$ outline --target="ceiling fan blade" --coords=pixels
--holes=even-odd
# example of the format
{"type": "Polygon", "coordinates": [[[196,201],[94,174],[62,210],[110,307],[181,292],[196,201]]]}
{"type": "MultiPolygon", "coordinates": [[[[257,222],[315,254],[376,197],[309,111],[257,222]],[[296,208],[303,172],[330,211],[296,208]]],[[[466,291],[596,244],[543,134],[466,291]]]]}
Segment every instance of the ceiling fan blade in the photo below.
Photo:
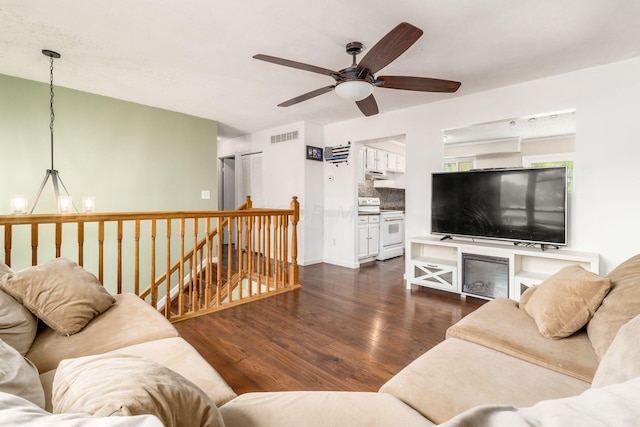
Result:
{"type": "Polygon", "coordinates": [[[373,95],[369,95],[368,97],[362,100],[355,102],[361,111],[365,116],[371,116],[377,114],[379,112],[377,103],[373,95]]]}
{"type": "Polygon", "coordinates": [[[280,104],[277,105],[280,107],[287,107],[304,101],[318,96],[331,91],[336,87],[332,85],[330,86],[324,87],[304,94],[291,99],[280,104]]]}
{"type": "Polygon", "coordinates": [[[357,67],[359,70],[368,69],[373,75],[386,66],[397,58],[417,41],[424,32],[413,25],[403,22],[398,25],[372,47],[362,59],[357,67]]]}
{"type": "Polygon", "coordinates": [[[285,66],[313,72],[321,74],[330,76],[336,78],[338,75],[338,73],[328,69],[311,65],[298,62],[262,54],[258,54],[253,56],[254,59],[256,59],[281,65],[285,66]]]}
{"type": "Polygon", "coordinates": [[[452,93],[457,91],[461,84],[461,82],[438,79],[417,77],[397,76],[381,76],[377,79],[384,81],[379,87],[394,89],[433,92],[443,92],[452,93]]]}

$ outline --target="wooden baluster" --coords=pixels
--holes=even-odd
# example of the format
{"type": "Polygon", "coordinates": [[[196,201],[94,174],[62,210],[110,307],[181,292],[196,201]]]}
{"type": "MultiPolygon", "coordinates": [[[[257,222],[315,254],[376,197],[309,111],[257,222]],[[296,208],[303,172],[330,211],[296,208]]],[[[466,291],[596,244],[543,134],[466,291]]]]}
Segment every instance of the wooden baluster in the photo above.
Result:
{"type": "Polygon", "coordinates": [[[286,263],[285,253],[285,249],[284,224],[284,219],[282,215],[279,215],[279,236],[280,252],[279,275],[279,279],[278,283],[280,287],[283,287],[284,281],[284,276],[283,272],[284,268],[284,264],[286,263]]]}
{"type": "Polygon", "coordinates": [[[151,290],[150,289],[151,296],[151,303],[152,307],[157,308],[157,288],[155,284],[156,270],[156,219],[151,219],[151,234],[150,238],[151,244],[151,255],[150,264],[151,290]]]}
{"type": "Polygon", "coordinates": [[[117,293],[120,294],[122,293],[122,264],[123,260],[122,253],[123,228],[123,221],[118,219],[117,224],[117,293]]]}
{"type": "Polygon", "coordinates": [[[205,272],[205,308],[209,308],[212,297],[212,250],[211,227],[211,218],[207,216],[205,224],[205,260],[204,264],[205,272]]]}
{"type": "Polygon", "coordinates": [[[135,222],[134,243],[134,292],[136,295],[140,295],[140,272],[139,268],[140,260],[140,221],[138,218],[135,222]]]}
{"type": "MultiPolygon", "coordinates": [[[[233,255],[233,244],[232,246],[233,238],[233,222],[231,217],[229,217],[229,230],[227,254],[227,297],[229,303],[233,302],[232,301],[232,275],[233,265],[232,261],[233,255]]],[[[236,242],[239,248],[241,244],[237,237],[236,242]]]]}
{"type": "MultiPolygon", "coordinates": [[[[216,275],[216,306],[220,307],[222,300],[221,296],[222,290],[222,276],[223,254],[224,234],[222,217],[217,217],[217,228],[218,232],[217,237],[217,252],[216,275]]],[[[231,236],[229,236],[227,240],[231,240],[231,236]]]]}
{"type": "Polygon", "coordinates": [[[80,266],[84,266],[84,241],[85,237],[84,234],[85,230],[84,223],[83,221],[79,221],[77,224],[77,231],[78,237],[77,235],[78,245],[78,263],[80,266]]]}
{"type": "Polygon", "coordinates": [[[294,286],[298,284],[299,280],[299,268],[297,262],[298,245],[297,234],[297,225],[299,221],[299,209],[300,211],[299,203],[295,195],[291,203],[291,208],[294,212],[291,218],[292,231],[291,232],[291,260],[289,280],[289,285],[294,286]]]}
{"type": "Polygon", "coordinates": [[[31,224],[31,251],[32,259],[31,261],[33,266],[37,265],[38,261],[38,256],[39,234],[39,228],[38,224],[31,224]]]}
{"type": "Polygon", "coordinates": [[[274,219],[274,234],[273,238],[274,248],[274,288],[277,289],[279,285],[279,274],[280,252],[280,246],[279,233],[280,229],[279,220],[279,216],[275,214],[274,219]]]}
{"type": "MultiPolygon", "coordinates": [[[[238,217],[237,222],[237,244],[236,267],[236,275],[237,281],[236,286],[240,286],[243,278],[244,261],[243,258],[243,248],[245,244],[244,239],[244,226],[244,217],[238,217]]],[[[238,296],[241,297],[241,290],[240,288],[238,296]]],[[[231,295],[231,286],[228,291],[231,295]]]]}
{"type": "Polygon", "coordinates": [[[257,230],[256,234],[257,238],[257,277],[258,275],[257,284],[257,293],[259,296],[262,292],[262,285],[264,278],[263,276],[264,272],[264,255],[263,257],[264,250],[263,246],[264,242],[263,237],[263,216],[261,215],[256,218],[257,226],[257,230]]]}
{"type": "Polygon", "coordinates": [[[191,269],[191,278],[192,300],[192,311],[197,311],[199,308],[199,300],[200,296],[198,278],[197,246],[198,240],[198,219],[193,217],[193,241],[191,269]]]}
{"type": "Polygon", "coordinates": [[[282,271],[283,287],[286,287],[288,283],[288,268],[287,268],[289,256],[289,247],[288,232],[289,220],[287,215],[283,215],[282,221],[283,225],[282,234],[283,242],[283,267],[282,271]]]}
{"type": "Polygon", "coordinates": [[[184,244],[185,232],[185,218],[180,218],[180,251],[179,274],[179,315],[183,315],[185,307],[185,288],[184,277],[185,269],[184,262],[185,248],[184,244]]]}
{"type": "Polygon", "coordinates": [[[165,290],[165,317],[170,320],[171,316],[171,297],[170,293],[171,285],[170,287],[171,261],[171,219],[167,218],[166,223],[166,256],[165,258],[166,262],[165,279],[166,283],[165,290]]]}
{"type": "MultiPolygon", "coordinates": [[[[246,217],[247,225],[247,229],[246,233],[247,237],[247,247],[246,251],[247,265],[247,293],[246,297],[250,297],[252,292],[253,272],[253,257],[254,253],[253,242],[253,217],[246,217]]],[[[242,292],[243,288],[240,285],[240,298],[243,298],[242,292]]]]}
{"type": "Polygon", "coordinates": [[[12,224],[5,224],[4,229],[4,243],[5,259],[4,261],[7,266],[11,266],[11,261],[12,239],[12,224]]]}
{"type": "Polygon", "coordinates": [[[265,231],[266,235],[265,240],[266,249],[265,247],[266,277],[266,288],[269,292],[271,285],[270,283],[272,278],[271,257],[271,216],[267,215],[265,218],[265,231]]]}
{"type": "Polygon", "coordinates": [[[58,258],[61,256],[62,236],[62,223],[56,223],[55,226],[55,257],[58,258]]]}
{"type": "MultiPolygon", "coordinates": [[[[206,242],[204,246],[200,246],[196,239],[197,254],[198,266],[196,270],[198,274],[198,291],[200,295],[198,307],[201,309],[205,306],[206,302],[206,298],[205,291],[206,285],[204,275],[204,273],[206,270],[204,263],[205,259],[204,257],[204,253],[206,249],[206,242]]],[[[201,220],[197,219],[195,220],[199,222],[201,220]]],[[[206,226],[205,228],[205,234],[206,232],[206,226]]],[[[196,252],[195,248],[193,252],[196,252]]]]}
{"type": "Polygon", "coordinates": [[[98,278],[101,283],[104,283],[104,225],[104,221],[100,221],[98,227],[98,244],[99,248],[98,253],[98,278]]]}

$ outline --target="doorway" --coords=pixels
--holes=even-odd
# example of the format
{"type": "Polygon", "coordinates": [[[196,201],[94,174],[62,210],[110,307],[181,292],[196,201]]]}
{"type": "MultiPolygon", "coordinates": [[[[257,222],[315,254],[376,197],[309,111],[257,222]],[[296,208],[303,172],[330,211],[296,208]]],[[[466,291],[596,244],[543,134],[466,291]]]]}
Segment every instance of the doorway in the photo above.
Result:
{"type": "MultiPolygon", "coordinates": [[[[218,171],[218,202],[219,210],[234,210],[237,208],[236,203],[236,193],[235,156],[225,157],[219,158],[218,171]]],[[[228,243],[228,236],[225,232],[223,236],[223,242],[224,244],[228,243]]]]}

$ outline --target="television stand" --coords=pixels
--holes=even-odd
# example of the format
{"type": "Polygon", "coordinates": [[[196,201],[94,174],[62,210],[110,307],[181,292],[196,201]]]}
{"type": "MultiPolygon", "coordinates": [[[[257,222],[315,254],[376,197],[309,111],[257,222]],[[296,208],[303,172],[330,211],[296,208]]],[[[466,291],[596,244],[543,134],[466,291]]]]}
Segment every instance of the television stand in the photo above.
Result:
{"type": "Polygon", "coordinates": [[[528,288],[538,284],[568,265],[580,265],[587,270],[599,274],[599,254],[569,250],[563,247],[550,252],[547,244],[542,251],[536,247],[515,246],[511,244],[454,240],[450,238],[444,240],[436,236],[421,236],[408,239],[405,276],[407,289],[411,289],[415,285],[448,291],[465,296],[484,297],[463,291],[463,254],[508,259],[508,298],[518,301],[522,292],[528,288]]]}

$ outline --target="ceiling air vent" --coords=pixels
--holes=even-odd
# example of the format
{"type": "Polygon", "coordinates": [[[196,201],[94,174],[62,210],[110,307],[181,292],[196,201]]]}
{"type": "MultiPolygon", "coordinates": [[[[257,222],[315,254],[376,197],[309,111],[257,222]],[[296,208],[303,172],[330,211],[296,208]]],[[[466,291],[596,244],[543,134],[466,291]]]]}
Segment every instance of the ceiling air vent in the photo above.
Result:
{"type": "Polygon", "coordinates": [[[294,140],[298,139],[298,131],[296,130],[294,131],[293,131],[271,136],[271,142],[272,144],[282,142],[294,140]]]}

